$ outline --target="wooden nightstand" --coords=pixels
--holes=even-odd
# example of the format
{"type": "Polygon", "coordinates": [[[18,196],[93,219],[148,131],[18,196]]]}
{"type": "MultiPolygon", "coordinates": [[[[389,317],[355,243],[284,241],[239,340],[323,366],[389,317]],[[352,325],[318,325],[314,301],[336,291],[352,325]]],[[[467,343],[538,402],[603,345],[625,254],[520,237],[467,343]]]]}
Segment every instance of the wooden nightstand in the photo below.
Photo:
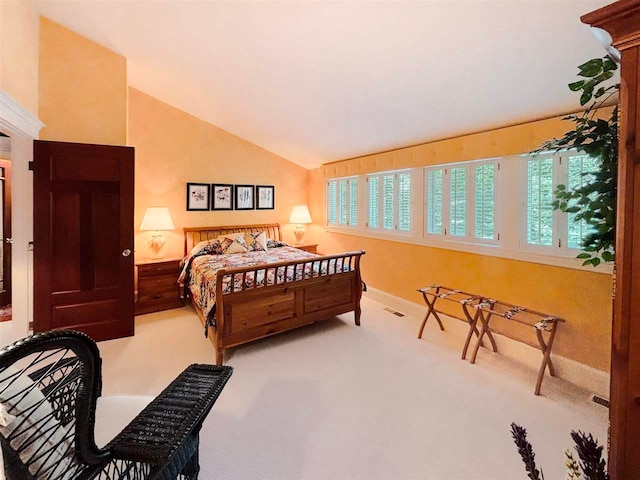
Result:
{"type": "Polygon", "coordinates": [[[138,299],[135,306],[135,314],[138,315],[175,308],[183,307],[183,303],[181,298],[177,281],[179,274],[180,259],[162,260],[158,261],[150,260],[137,264],[138,274],[138,299]]]}
{"type": "Polygon", "coordinates": [[[301,245],[293,245],[295,248],[311,253],[317,254],[317,248],[318,244],[303,244],[301,245]]]}

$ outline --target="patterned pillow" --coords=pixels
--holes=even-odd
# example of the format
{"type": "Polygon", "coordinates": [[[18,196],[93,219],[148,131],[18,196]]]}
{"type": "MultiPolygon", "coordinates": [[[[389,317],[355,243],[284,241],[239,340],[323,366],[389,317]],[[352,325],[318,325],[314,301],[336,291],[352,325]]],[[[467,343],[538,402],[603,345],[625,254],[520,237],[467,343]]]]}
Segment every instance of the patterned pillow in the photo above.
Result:
{"type": "Polygon", "coordinates": [[[284,242],[278,240],[268,239],[267,241],[267,245],[268,249],[281,247],[288,246],[288,244],[284,242]]]}
{"type": "Polygon", "coordinates": [[[248,247],[249,251],[265,251],[268,249],[267,245],[266,232],[258,232],[256,233],[249,233],[245,234],[244,239],[248,247]]]}
{"type": "Polygon", "coordinates": [[[224,253],[224,250],[234,241],[231,239],[223,239],[222,242],[219,238],[214,240],[208,240],[200,242],[190,251],[191,255],[219,255],[224,253]]]}
{"type": "Polygon", "coordinates": [[[239,237],[235,239],[225,238],[222,243],[230,242],[223,252],[225,254],[245,253],[249,251],[249,248],[246,243],[243,237],[239,237]]]}

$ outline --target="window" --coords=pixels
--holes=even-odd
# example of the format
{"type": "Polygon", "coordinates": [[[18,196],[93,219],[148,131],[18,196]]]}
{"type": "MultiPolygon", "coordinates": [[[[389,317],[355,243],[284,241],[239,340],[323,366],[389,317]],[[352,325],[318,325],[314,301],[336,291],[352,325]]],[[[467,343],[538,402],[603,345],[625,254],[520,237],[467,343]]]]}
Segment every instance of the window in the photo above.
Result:
{"type": "Polygon", "coordinates": [[[447,166],[441,165],[433,167],[427,167],[425,179],[425,230],[428,235],[439,235],[444,239],[482,243],[491,243],[497,240],[496,208],[497,175],[498,163],[495,159],[454,164],[447,166]]]}
{"type": "Polygon", "coordinates": [[[328,180],[326,195],[328,228],[351,229],[349,233],[423,245],[527,261],[580,268],[581,262],[575,259],[585,238],[594,229],[584,221],[575,222],[576,214],[569,214],[553,209],[554,191],[560,183],[572,189],[588,181],[599,165],[589,156],[570,151],[561,154],[515,155],[507,157],[451,163],[338,178],[328,180]]]}
{"type": "Polygon", "coordinates": [[[401,171],[399,172],[384,172],[380,174],[368,175],[366,179],[368,186],[367,192],[368,216],[367,226],[371,229],[379,229],[385,231],[394,231],[404,233],[411,233],[411,171],[401,171]]]}
{"type": "Polygon", "coordinates": [[[327,216],[328,224],[343,227],[355,227],[358,223],[358,177],[333,179],[328,182],[327,189],[327,216]]]}
{"type": "Polygon", "coordinates": [[[575,255],[575,250],[580,250],[585,236],[592,232],[593,228],[584,221],[575,222],[575,214],[569,214],[553,209],[554,192],[561,183],[571,190],[589,181],[590,174],[598,169],[597,162],[587,155],[570,151],[557,154],[541,154],[534,156],[528,155],[523,157],[526,167],[524,206],[526,221],[523,239],[525,248],[538,251],[564,255],[575,255]]]}

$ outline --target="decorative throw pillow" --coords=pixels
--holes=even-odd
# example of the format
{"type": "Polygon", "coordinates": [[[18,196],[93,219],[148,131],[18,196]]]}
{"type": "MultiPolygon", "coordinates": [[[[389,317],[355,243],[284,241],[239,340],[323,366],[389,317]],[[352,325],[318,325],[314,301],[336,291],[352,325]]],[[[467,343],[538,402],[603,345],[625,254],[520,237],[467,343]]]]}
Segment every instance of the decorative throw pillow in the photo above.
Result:
{"type": "Polygon", "coordinates": [[[251,251],[265,251],[268,249],[267,245],[266,232],[258,232],[256,233],[251,233],[245,234],[244,238],[250,252],[251,251]]]}
{"type": "Polygon", "coordinates": [[[28,377],[12,367],[8,367],[0,373],[0,404],[4,412],[0,435],[10,440],[11,446],[20,452],[20,458],[32,474],[39,472],[39,478],[54,478],[64,480],[76,478],[79,467],[75,460],[73,438],[67,429],[55,418],[50,404],[37,386],[28,377]]]}
{"type": "Polygon", "coordinates": [[[229,242],[227,247],[224,250],[224,254],[247,253],[249,249],[243,237],[239,237],[235,239],[226,238],[223,240],[223,244],[229,242]]]}
{"type": "Polygon", "coordinates": [[[238,232],[234,233],[230,233],[221,235],[216,238],[221,241],[227,238],[234,240],[238,238],[244,238],[245,233],[243,232],[238,232]]]}
{"type": "Polygon", "coordinates": [[[202,241],[197,244],[191,249],[190,254],[193,255],[205,253],[215,254],[214,252],[220,248],[220,241],[217,239],[213,240],[208,240],[202,241]]]}
{"type": "Polygon", "coordinates": [[[273,248],[277,248],[281,247],[288,246],[288,244],[284,242],[278,240],[268,239],[267,242],[267,246],[269,249],[273,248]]]}

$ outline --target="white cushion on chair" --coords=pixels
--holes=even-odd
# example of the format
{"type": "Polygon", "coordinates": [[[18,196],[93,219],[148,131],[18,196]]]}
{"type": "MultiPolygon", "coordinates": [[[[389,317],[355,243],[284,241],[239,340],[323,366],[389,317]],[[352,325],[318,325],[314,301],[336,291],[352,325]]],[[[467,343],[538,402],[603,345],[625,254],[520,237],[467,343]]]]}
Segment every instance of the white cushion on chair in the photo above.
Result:
{"type": "Polygon", "coordinates": [[[125,428],[155,397],[130,395],[128,396],[111,396],[99,397],[97,401],[96,414],[95,439],[97,446],[101,448],[107,444],[125,428]]]}
{"type": "MultiPolygon", "coordinates": [[[[72,478],[75,474],[69,470],[73,470],[74,462],[73,456],[68,454],[74,451],[73,438],[68,431],[53,415],[51,406],[38,387],[27,375],[12,367],[8,367],[0,373],[0,403],[4,412],[3,421],[6,425],[0,426],[0,434],[7,438],[14,432],[14,437],[11,441],[11,446],[17,450],[24,444],[30,444],[19,454],[22,462],[29,465],[29,469],[32,474],[39,472],[49,472],[50,476],[58,478],[72,478]]],[[[5,477],[4,466],[2,461],[2,470],[0,478],[5,477]]]]}

